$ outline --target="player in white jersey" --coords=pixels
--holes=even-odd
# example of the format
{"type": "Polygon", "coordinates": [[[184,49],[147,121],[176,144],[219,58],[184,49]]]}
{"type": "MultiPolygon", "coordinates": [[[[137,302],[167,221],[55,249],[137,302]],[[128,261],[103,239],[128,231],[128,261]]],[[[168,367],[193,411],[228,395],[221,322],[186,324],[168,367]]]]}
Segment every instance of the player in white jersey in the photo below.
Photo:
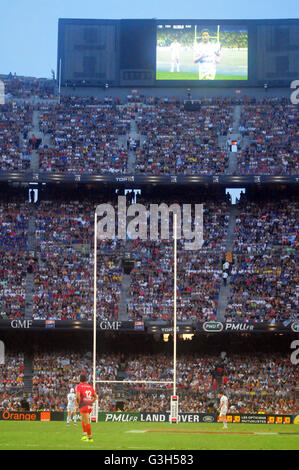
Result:
{"type": "Polygon", "coordinates": [[[72,414],[73,416],[73,421],[75,425],[77,424],[76,421],[77,420],[76,415],[76,395],[74,391],[74,388],[72,388],[67,396],[68,403],[67,406],[67,413],[68,411],[67,418],[67,425],[69,425],[72,419],[72,414]]]}
{"type": "Polygon", "coordinates": [[[219,393],[218,396],[219,399],[220,397],[220,402],[219,406],[217,410],[219,412],[219,416],[221,420],[223,423],[225,429],[227,429],[227,420],[226,416],[228,409],[228,399],[226,395],[221,393],[219,393]]]}
{"type": "Polygon", "coordinates": [[[175,66],[178,73],[180,70],[180,58],[181,46],[179,42],[175,39],[170,46],[171,58],[171,72],[174,72],[175,66]]]}
{"type": "Polygon", "coordinates": [[[214,43],[210,42],[210,36],[208,31],[204,30],[202,33],[202,42],[194,44],[194,62],[198,64],[199,69],[199,80],[214,80],[216,75],[216,66],[220,59],[220,42],[214,43]]]}

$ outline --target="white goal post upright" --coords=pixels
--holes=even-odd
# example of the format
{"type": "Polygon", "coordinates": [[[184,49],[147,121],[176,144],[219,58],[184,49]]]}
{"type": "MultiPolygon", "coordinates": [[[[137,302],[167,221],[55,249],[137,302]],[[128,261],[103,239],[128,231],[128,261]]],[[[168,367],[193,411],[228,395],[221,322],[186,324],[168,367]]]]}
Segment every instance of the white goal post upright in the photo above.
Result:
{"type": "MultiPolygon", "coordinates": [[[[97,301],[97,213],[95,210],[94,221],[94,275],[93,298],[93,387],[96,391],[96,338],[97,332],[96,323],[97,301]]],[[[98,399],[94,404],[93,409],[91,415],[91,420],[98,422],[98,399]]]]}
{"type": "MultiPolygon", "coordinates": [[[[94,272],[93,295],[93,387],[96,391],[96,383],[119,383],[123,384],[127,383],[132,384],[150,384],[154,385],[156,384],[173,385],[171,400],[170,417],[170,421],[174,423],[178,423],[178,398],[176,394],[176,372],[177,370],[176,365],[177,343],[177,215],[174,214],[173,232],[174,244],[174,308],[173,317],[174,315],[173,324],[173,380],[169,381],[137,380],[98,380],[96,376],[96,352],[97,344],[96,340],[97,334],[97,324],[96,320],[97,308],[97,236],[98,238],[97,229],[97,213],[95,210],[94,221],[94,272]]],[[[91,415],[91,421],[98,421],[98,400],[94,405],[91,415]]]]}
{"type": "Polygon", "coordinates": [[[174,248],[174,299],[173,322],[173,394],[171,400],[170,421],[173,423],[178,423],[178,398],[176,394],[176,364],[177,342],[177,214],[174,214],[173,232],[174,248]]]}
{"type": "Polygon", "coordinates": [[[174,315],[173,324],[174,322],[173,329],[173,352],[174,374],[173,391],[173,395],[176,395],[176,366],[177,332],[177,278],[177,216],[178,215],[174,214],[174,230],[173,228],[174,236],[174,291],[174,315]]]}
{"type": "Polygon", "coordinates": [[[96,299],[97,291],[97,213],[95,210],[94,221],[94,275],[93,298],[93,387],[95,390],[96,382],[96,324],[97,302],[97,297],[96,299]]]}

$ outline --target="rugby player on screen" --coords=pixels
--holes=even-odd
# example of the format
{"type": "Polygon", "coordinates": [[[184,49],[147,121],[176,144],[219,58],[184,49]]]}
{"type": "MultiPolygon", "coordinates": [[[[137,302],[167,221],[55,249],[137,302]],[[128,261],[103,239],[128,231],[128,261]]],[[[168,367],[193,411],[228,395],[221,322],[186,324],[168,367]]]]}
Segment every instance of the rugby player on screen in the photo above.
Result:
{"type": "Polygon", "coordinates": [[[203,30],[201,36],[202,40],[198,43],[196,42],[194,46],[194,62],[198,64],[199,76],[199,80],[214,80],[216,75],[216,66],[220,59],[220,45],[219,40],[215,43],[210,42],[210,35],[208,30],[203,30]]]}
{"type": "Polygon", "coordinates": [[[180,70],[180,58],[181,46],[179,42],[175,39],[174,40],[170,46],[171,56],[171,72],[174,72],[174,68],[176,67],[176,72],[179,72],[180,70]]]}
{"type": "Polygon", "coordinates": [[[88,384],[86,376],[83,373],[80,377],[80,384],[76,388],[76,403],[78,408],[80,412],[83,432],[82,440],[88,440],[89,442],[93,442],[91,433],[90,416],[93,407],[93,403],[97,400],[97,395],[95,391],[92,386],[88,384]]]}

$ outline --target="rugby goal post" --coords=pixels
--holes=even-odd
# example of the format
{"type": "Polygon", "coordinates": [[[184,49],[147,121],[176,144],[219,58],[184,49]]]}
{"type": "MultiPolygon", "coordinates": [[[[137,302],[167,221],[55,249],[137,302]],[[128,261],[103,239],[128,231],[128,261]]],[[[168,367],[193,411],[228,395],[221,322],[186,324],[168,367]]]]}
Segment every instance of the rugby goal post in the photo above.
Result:
{"type": "MultiPolygon", "coordinates": [[[[178,397],[176,393],[176,375],[177,367],[176,369],[177,355],[177,215],[174,214],[173,232],[174,250],[174,289],[173,328],[173,380],[169,381],[132,380],[124,380],[120,381],[116,380],[97,380],[96,373],[96,350],[97,344],[96,339],[97,327],[96,329],[97,295],[97,213],[95,210],[94,223],[94,274],[93,297],[93,388],[96,389],[96,384],[101,383],[114,384],[118,383],[123,384],[127,383],[130,384],[159,384],[172,385],[173,387],[171,399],[170,413],[169,420],[173,423],[178,423],[178,397]]],[[[98,422],[98,401],[94,403],[91,417],[94,421],[98,422]]]]}

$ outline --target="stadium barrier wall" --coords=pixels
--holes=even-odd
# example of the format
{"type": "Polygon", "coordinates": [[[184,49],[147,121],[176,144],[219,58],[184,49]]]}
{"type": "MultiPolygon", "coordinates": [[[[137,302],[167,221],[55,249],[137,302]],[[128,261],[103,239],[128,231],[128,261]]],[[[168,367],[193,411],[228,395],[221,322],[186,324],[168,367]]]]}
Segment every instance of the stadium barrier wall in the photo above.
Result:
{"type": "Polygon", "coordinates": [[[29,421],[33,422],[38,421],[65,421],[67,413],[62,412],[56,412],[42,411],[38,412],[28,411],[10,411],[6,410],[4,411],[0,411],[0,420],[11,421],[29,421]]]}
{"type": "MultiPolygon", "coordinates": [[[[117,423],[122,422],[169,422],[170,414],[168,413],[138,412],[134,413],[130,412],[99,412],[98,417],[98,422],[113,422],[117,423]]],[[[227,423],[258,424],[299,424],[299,415],[285,415],[263,414],[227,414],[227,423]]],[[[67,416],[67,412],[51,412],[47,411],[35,412],[26,412],[10,411],[0,411],[0,420],[9,421],[66,421],[67,416]]],[[[192,423],[215,423],[220,422],[218,414],[212,413],[179,413],[179,422],[192,423]]],[[[80,414],[76,415],[80,420],[80,414]]]]}
{"type": "MultiPolygon", "coordinates": [[[[220,334],[246,332],[250,333],[269,332],[274,333],[278,332],[287,333],[299,333],[299,320],[293,321],[291,320],[285,323],[281,322],[272,323],[270,322],[231,322],[209,321],[205,322],[187,321],[177,321],[177,328],[178,334],[189,334],[193,332],[200,333],[215,333],[220,334]]],[[[5,329],[12,330],[21,329],[29,331],[51,329],[62,330],[76,328],[83,330],[93,330],[93,321],[53,320],[15,320],[4,319],[0,321],[0,330],[5,329]]],[[[170,328],[172,327],[171,322],[162,320],[160,321],[98,321],[96,327],[99,332],[113,331],[114,332],[145,332],[151,334],[162,334],[171,332],[170,328]]]]}

